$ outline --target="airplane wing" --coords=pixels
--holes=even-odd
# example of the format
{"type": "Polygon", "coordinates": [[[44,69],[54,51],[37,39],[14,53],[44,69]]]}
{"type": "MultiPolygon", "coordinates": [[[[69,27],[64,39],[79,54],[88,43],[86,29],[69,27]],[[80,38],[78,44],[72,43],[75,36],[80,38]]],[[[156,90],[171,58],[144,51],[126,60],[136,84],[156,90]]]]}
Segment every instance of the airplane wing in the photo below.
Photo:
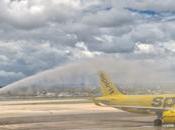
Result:
{"type": "Polygon", "coordinates": [[[141,110],[151,112],[161,112],[171,110],[173,110],[173,108],[165,107],[153,107],[139,106],[119,106],[113,105],[115,106],[111,105],[110,107],[119,108],[119,109],[123,109],[126,110],[124,109],[128,110],[126,109],[131,110],[141,110]]]}
{"type": "MultiPolygon", "coordinates": [[[[136,111],[144,112],[151,113],[155,113],[153,114],[157,113],[161,113],[165,111],[173,110],[173,108],[165,107],[154,107],[140,106],[127,106],[113,105],[107,105],[106,108],[107,106],[110,107],[116,108],[127,111],[133,111],[131,110],[136,111]]],[[[105,106],[104,104],[103,106],[105,106]]]]}

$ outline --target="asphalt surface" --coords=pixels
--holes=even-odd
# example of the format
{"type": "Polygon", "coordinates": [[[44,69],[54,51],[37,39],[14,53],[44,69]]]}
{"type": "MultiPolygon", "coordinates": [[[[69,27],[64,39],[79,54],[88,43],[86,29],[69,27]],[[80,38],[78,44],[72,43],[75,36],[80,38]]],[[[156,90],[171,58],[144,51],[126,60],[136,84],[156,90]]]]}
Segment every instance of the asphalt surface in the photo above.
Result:
{"type": "Polygon", "coordinates": [[[43,102],[37,101],[38,102],[33,101],[21,102],[22,101],[4,102],[0,102],[0,130],[174,130],[175,128],[172,126],[166,126],[159,128],[153,126],[153,121],[155,117],[151,116],[141,115],[124,112],[111,108],[105,108],[96,106],[91,103],[82,103],[82,100],[79,104],[76,100],[76,102],[70,102],[62,104],[59,100],[55,100],[48,103],[48,99],[47,101],[41,101],[43,102]]]}

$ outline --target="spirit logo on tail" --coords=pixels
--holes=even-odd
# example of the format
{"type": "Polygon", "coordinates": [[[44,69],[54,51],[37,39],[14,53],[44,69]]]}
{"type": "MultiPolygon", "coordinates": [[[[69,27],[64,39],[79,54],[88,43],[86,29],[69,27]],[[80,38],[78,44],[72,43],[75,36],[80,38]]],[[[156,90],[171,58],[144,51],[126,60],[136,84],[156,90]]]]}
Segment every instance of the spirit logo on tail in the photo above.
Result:
{"type": "Polygon", "coordinates": [[[102,73],[101,75],[101,79],[103,83],[104,83],[106,88],[109,92],[109,94],[114,94],[114,91],[111,87],[112,83],[106,79],[104,75],[102,73]]]}

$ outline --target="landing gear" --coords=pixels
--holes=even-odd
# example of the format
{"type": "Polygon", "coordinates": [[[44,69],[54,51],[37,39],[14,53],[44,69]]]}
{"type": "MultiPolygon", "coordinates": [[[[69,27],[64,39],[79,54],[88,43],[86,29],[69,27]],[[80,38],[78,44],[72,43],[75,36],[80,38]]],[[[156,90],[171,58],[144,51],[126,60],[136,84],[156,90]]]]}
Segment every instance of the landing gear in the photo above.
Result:
{"type": "Polygon", "coordinates": [[[161,119],[158,119],[154,120],[154,126],[162,126],[162,120],[161,119]]]}
{"type": "Polygon", "coordinates": [[[154,120],[154,126],[162,126],[163,122],[162,124],[162,113],[158,113],[160,112],[156,113],[157,115],[157,119],[154,120]]]}

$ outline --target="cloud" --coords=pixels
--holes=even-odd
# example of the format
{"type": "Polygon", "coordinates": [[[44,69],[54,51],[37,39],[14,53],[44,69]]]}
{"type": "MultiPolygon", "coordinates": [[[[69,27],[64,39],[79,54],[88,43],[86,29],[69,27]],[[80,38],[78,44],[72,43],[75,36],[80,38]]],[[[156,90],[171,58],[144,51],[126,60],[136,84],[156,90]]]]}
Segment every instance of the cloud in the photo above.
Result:
{"type": "Polygon", "coordinates": [[[26,0],[18,1],[2,0],[0,4],[1,4],[1,11],[3,11],[3,15],[1,12],[0,19],[1,17],[1,22],[6,23],[18,28],[25,29],[32,29],[40,27],[50,23],[51,22],[66,22],[67,20],[68,19],[72,19],[75,15],[76,17],[76,12],[79,8],[79,0],[74,0],[72,1],[68,0],[64,1],[64,2],[60,0],[58,1],[55,0],[51,1],[47,1],[41,0],[43,1],[37,0],[30,0],[32,1],[26,0]]]}
{"type": "Polygon", "coordinates": [[[85,16],[82,18],[82,22],[88,24],[88,25],[92,25],[102,27],[116,27],[124,25],[131,24],[134,22],[134,16],[126,10],[124,8],[123,10],[119,9],[112,8],[111,10],[106,10],[100,11],[96,13],[92,14],[89,14],[85,16]]]}
{"type": "Polygon", "coordinates": [[[148,60],[159,60],[164,58],[165,61],[171,62],[174,58],[175,25],[174,24],[174,2],[171,0],[164,2],[162,0],[158,0],[159,2],[151,0],[140,0],[142,1],[134,0],[133,1],[127,0],[117,0],[119,1],[111,0],[63,0],[50,0],[52,1],[44,0],[0,0],[0,7],[0,70],[7,72],[22,73],[27,76],[58,66],[75,61],[84,60],[101,56],[109,56],[122,58],[132,60],[140,60],[144,59],[148,60]]]}
{"type": "Polygon", "coordinates": [[[164,2],[161,0],[153,1],[155,0],[143,0],[139,1],[135,0],[135,1],[131,3],[130,1],[131,7],[142,10],[154,10],[158,12],[171,11],[175,11],[174,7],[175,7],[174,1],[172,0],[168,0],[165,2],[164,2]]]}
{"type": "Polygon", "coordinates": [[[2,86],[10,83],[13,81],[15,81],[25,77],[25,75],[23,73],[19,72],[18,73],[14,72],[9,72],[1,70],[0,71],[0,76],[1,80],[0,83],[2,86]]]}
{"type": "Polygon", "coordinates": [[[0,57],[2,58],[4,62],[0,64],[1,69],[8,70],[12,71],[25,73],[26,75],[30,75],[39,71],[55,66],[55,64],[61,64],[67,61],[65,60],[69,58],[66,58],[66,54],[65,50],[57,49],[51,46],[49,42],[48,44],[47,42],[39,44],[34,42],[33,43],[31,42],[19,41],[15,41],[17,42],[9,42],[5,43],[1,42],[0,46],[1,54],[0,52],[1,56],[0,57]],[[53,59],[52,60],[52,61],[49,60],[53,59]]]}
{"type": "Polygon", "coordinates": [[[76,47],[77,48],[72,51],[73,55],[73,57],[78,59],[83,58],[92,58],[96,56],[99,56],[103,54],[102,52],[93,51],[89,51],[89,50],[85,44],[84,42],[77,42],[75,45],[76,47]]]}

